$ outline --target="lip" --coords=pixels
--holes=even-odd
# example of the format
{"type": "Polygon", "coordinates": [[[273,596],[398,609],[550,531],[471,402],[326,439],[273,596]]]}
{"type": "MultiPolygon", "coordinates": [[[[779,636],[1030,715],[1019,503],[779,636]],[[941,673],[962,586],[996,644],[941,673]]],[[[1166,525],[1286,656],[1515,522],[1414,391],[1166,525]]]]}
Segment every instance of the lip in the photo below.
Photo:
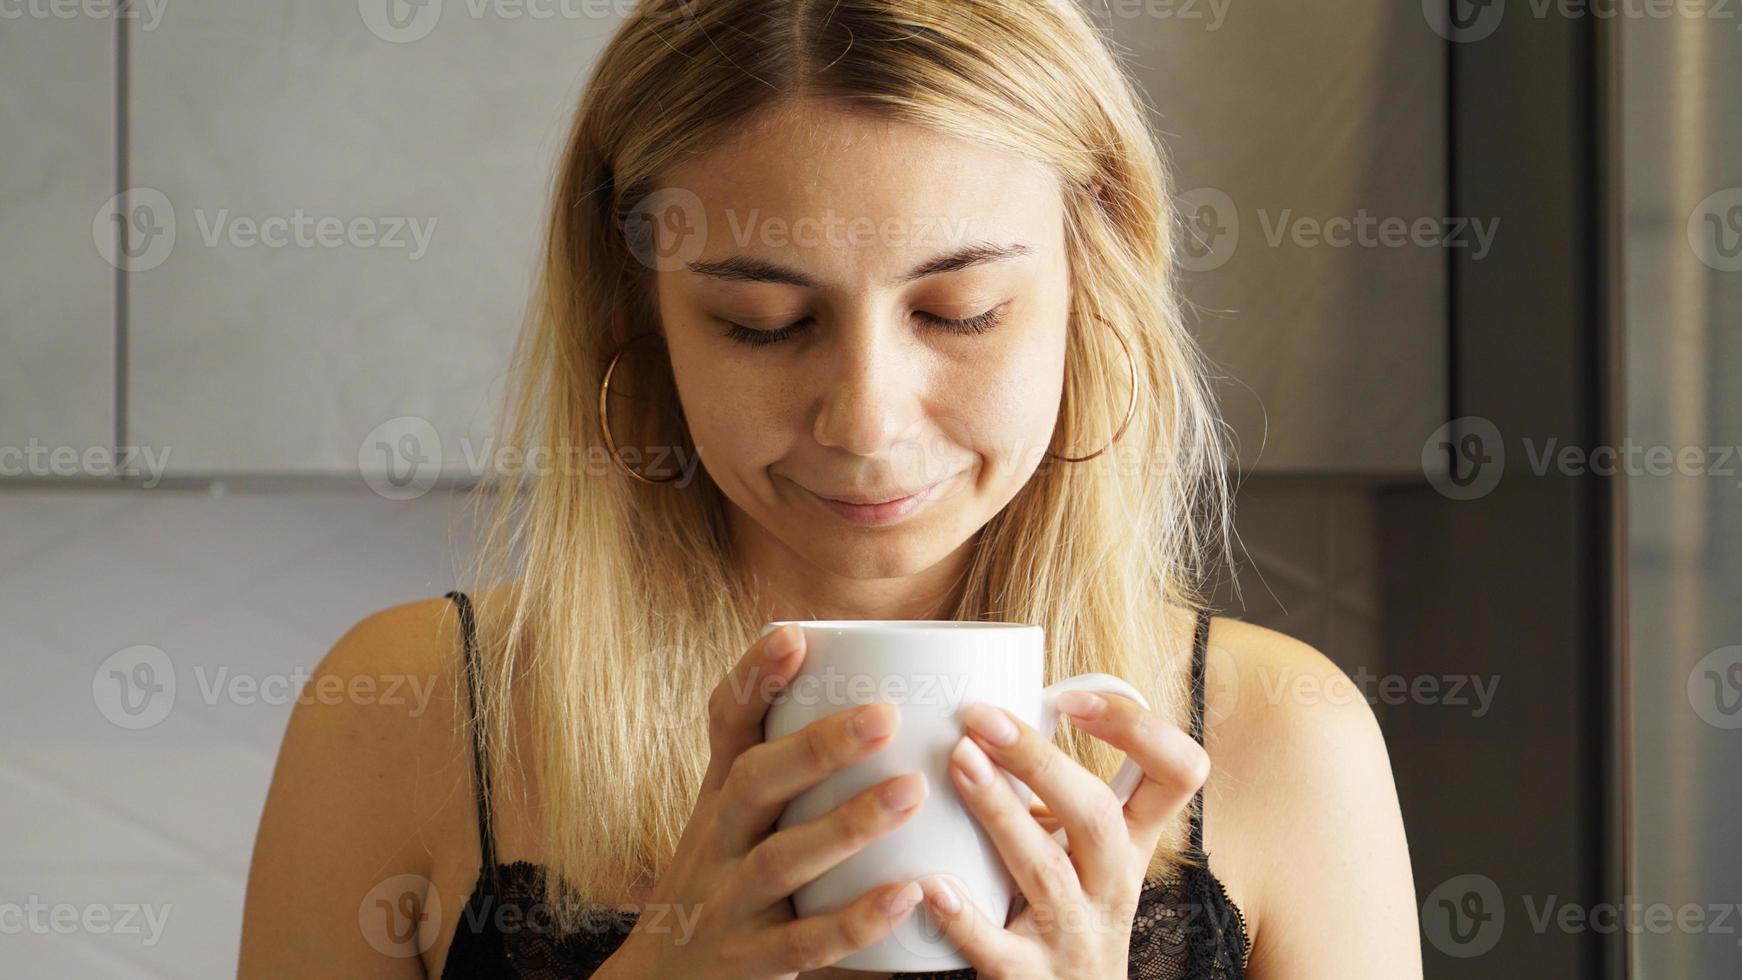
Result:
{"type": "Polygon", "coordinates": [[[854,506],[871,506],[897,502],[924,492],[927,488],[906,494],[878,497],[873,497],[869,495],[835,495],[815,493],[819,498],[854,506]]]}
{"type": "Polygon", "coordinates": [[[855,524],[862,526],[886,526],[906,519],[936,495],[937,490],[954,479],[953,475],[924,489],[904,497],[873,503],[853,503],[823,496],[807,489],[808,493],[835,514],[855,524]]]}

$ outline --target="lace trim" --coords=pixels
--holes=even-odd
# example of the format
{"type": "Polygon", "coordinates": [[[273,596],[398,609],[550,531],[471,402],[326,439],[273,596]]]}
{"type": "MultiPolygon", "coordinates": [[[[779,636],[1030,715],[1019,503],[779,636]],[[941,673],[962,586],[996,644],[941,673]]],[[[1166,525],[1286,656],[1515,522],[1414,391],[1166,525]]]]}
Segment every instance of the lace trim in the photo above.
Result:
{"type": "MultiPolygon", "coordinates": [[[[505,974],[524,980],[546,980],[589,975],[614,953],[640,920],[639,911],[587,902],[567,916],[553,915],[543,898],[545,868],[526,860],[495,865],[495,876],[481,875],[459,918],[442,975],[444,980],[505,974]]],[[[1162,877],[1146,877],[1132,926],[1130,976],[1136,980],[1242,980],[1251,956],[1245,913],[1229,898],[1224,884],[1210,871],[1187,867],[1162,877]]],[[[892,974],[891,980],[977,980],[977,972],[968,968],[949,971],[892,974]]]]}

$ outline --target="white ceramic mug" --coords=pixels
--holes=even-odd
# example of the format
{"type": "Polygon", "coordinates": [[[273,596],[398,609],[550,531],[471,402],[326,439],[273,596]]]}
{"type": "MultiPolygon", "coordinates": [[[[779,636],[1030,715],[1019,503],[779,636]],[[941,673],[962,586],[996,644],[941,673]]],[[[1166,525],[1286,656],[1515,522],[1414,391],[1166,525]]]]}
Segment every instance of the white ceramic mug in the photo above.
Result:
{"type": "MultiPolygon", "coordinates": [[[[790,802],[777,821],[781,829],[819,817],[879,782],[908,772],[923,771],[930,791],[918,811],[895,830],[865,846],[793,893],[795,913],[802,917],[837,911],[879,886],[940,874],[953,881],[989,920],[1002,927],[1019,892],[993,841],[966,805],[949,774],[951,750],[967,731],[958,711],[969,702],[981,701],[1004,708],[1050,739],[1058,726],[1057,696],[1075,689],[1127,696],[1148,708],[1148,702],[1131,684],[1109,674],[1085,673],[1044,687],[1044,629],[1029,624],[898,620],[892,621],[781,621],[765,624],[762,633],[796,622],[805,633],[806,651],[800,670],[771,703],[764,725],[765,740],[781,738],[837,712],[880,701],[896,704],[902,717],[890,741],[863,760],[828,777],[790,802]]],[[[973,965],[946,939],[922,902],[885,938],[835,962],[835,967],[871,971],[943,971],[973,965]]],[[[1127,757],[1110,785],[1123,804],[1143,777],[1140,767],[1127,757]]],[[[1026,805],[1034,794],[1017,777],[999,769],[1026,805]]],[[[1068,844],[1062,827],[1053,836],[1068,844]]]]}

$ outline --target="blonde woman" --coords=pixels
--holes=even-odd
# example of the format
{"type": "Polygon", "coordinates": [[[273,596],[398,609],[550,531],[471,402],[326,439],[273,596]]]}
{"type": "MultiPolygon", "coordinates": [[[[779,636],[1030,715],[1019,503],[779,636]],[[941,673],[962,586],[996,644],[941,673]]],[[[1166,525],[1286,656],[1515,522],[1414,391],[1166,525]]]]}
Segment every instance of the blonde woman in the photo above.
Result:
{"type": "Polygon", "coordinates": [[[1004,978],[1419,978],[1411,871],[1386,749],[1363,698],[1290,694],[1348,681],[1320,652],[1271,631],[1209,616],[1201,583],[1228,546],[1226,462],[1202,362],[1179,313],[1167,168],[1138,98],[1103,39],[1070,0],[652,0],[626,20],[597,63],[570,132],[554,189],[539,291],[516,353],[502,440],[530,462],[479,494],[491,506],[473,589],[377,612],[350,629],[323,661],[315,684],[408,675],[441,680],[429,710],[318,699],[295,710],[261,823],[243,919],[243,976],[806,979],[868,975],[831,966],[925,905],[982,976],[1004,978]],[[833,914],[796,919],[788,898],[798,886],[906,821],[936,788],[914,773],[890,779],[811,823],[773,832],[783,802],[888,743],[896,712],[881,703],[764,744],[758,734],[768,699],[805,659],[800,637],[757,631],[769,619],[997,619],[1045,626],[1049,679],[1095,670],[1131,678],[1152,702],[1084,697],[1054,743],[999,710],[970,712],[951,776],[1015,877],[1025,900],[1010,922],[990,922],[933,880],[889,883],[833,914]],[[1104,781],[1128,751],[1147,775],[1123,809],[1104,781]],[[1037,790],[1032,810],[990,774],[995,763],[1037,790]],[[1067,828],[1068,854],[1046,831],[1067,828]]]}

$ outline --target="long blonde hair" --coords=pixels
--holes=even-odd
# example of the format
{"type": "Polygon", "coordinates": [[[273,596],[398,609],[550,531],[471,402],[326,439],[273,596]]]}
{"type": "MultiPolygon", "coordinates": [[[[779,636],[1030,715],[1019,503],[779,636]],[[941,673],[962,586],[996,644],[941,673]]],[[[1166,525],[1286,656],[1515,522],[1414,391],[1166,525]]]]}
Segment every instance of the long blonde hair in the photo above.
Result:
{"type": "MultiPolygon", "coordinates": [[[[1057,452],[1080,455],[1106,443],[1124,416],[1129,389],[1122,336],[1136,364],[1136,404],[1127,428],[1110,450],[1085,464],[1046,462],[978,535],[953,619],[1039,623],[1048,636],[1047,681],[1094,670],[1124,676],[1146,693],[1156,711],[1184,726],[1190,702],[1173,617],[1205,608],[1204,573],[1230,550],[1224,444],[1201,353],[1185,329],[1175,282],[1168,168],[1138,95],[1105,42],[1072,0],[648,0],[627,19],[598,59],[571,127],[553,191],[541,273],[514,356],[498,444],[537,458],[602,460],[597,391],[611,354],[630,337],[658,330],[644,266],[626,241],[626,219],[671,166],[724,141],[753,114],[802,96],[984,142],[1047,163],[1061,176],[1073,291],[1057,452]]],[[[757,635],[753,579],[732,560],[720,492],[703,470],[689,483],[652,486],[592,464],[485,481],[474,500],[489,510],[477,551],[474,588],[508,585],[499,611],[480,605],[482,736],[492,772],[523,772],[554,909],[572,908],[579,889],[658,878],[682,835],[708,763],[706,696],[757,635]]],[[[676,396],[665,364],[663,387],[612,407],[612,430],[620,445],[669,446],[696,460],[686,431],[646,405],[676,396]]],[[[1118,766],[1117,751],[1064,725],[1060,747],[1103,778],[1118,766]]],[[[1184,860],[1164,836],[1150,870],[1175,868],[1184,860]]]]}

